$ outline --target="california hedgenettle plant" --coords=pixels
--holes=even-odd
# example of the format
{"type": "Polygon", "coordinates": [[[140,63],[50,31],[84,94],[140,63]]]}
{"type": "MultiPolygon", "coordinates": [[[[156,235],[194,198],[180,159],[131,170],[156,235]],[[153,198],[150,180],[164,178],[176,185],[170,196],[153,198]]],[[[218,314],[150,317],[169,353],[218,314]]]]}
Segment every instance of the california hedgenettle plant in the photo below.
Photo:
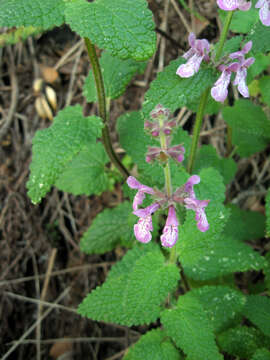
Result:
{"type": "Polygon", "coordinates": [[[129,249],[120,261],[112,267],[104,284],[91,292],[80,304],[77,312],[92,319],[129,326],[151,324],[151,328],[124,355],[125,360],[160,359],[216,360],[226,358],[260,360],[270,359],[270,256],[253,250],[251,241],[270,234],[270,190],[266,197],[266,219],[259,213],[242,210],[234,204],[225,203],[225,186],[232,181],[236,172],[236,165],[232,156],[244,158],[264,149],[270,140],[270,123],[264,110],[269,103],[270,76],[263,73],[269,64],[270,38],[270,1],[217,0],[222,28],[218,43],[212,44],[206,39],[197,39],[194,33],[188,34],[189,49],[179,58],[173,61],[152,81],[141,110],[121,115],[116,123],[121,145],[137,166],[137,174],[131,174],[114,151],[109,132],[110,102],[122,95],[133,76],[144,71],[147,62],[156,50],[155,24],[146,0],[97,0],[90,3],[85,0],[1,0],[0,5],[0,26],[32,26],[45,30],[65,23],[84,39],[92,68],[84,84],[84,94],[88,102],[98,102],[98,116],[83,116],[81,105],[69,106],[59,112],[48,129],[38,131],[33,140],[33,155],[27,187],[29,196],[34,204],[39,203],[53,186],[76,195],[99,194],[109,188],[109,177],[106,164],[110,161],[122,176],[125,201],[112,209],[107,209],[98,215],[81,239],[80,249],[87,254],[102,254],[120,245],[129,249]],[[227,158],[219,158],[211,145],[197,146],[204,115],[220,112],[228,127],[226,142],[228,154],[227,158]],[[264,279],[259,288],[243,292],[236,286],[234,272],[263,271],[264,279]],[[192,135],[183,130],[172,115],[183,106],[192,110],[197,109],[192,135]],[[253,103],[249,98],[254,78],[259,76],[261,102],[253,103]],[[230,85],[236,86],[239,94],[234,101],[230,85]],[[238,34],[227,41],[230,30],[238,34]],[[96,46],[103,50],[99,59],[96,52],[96,46]]]}

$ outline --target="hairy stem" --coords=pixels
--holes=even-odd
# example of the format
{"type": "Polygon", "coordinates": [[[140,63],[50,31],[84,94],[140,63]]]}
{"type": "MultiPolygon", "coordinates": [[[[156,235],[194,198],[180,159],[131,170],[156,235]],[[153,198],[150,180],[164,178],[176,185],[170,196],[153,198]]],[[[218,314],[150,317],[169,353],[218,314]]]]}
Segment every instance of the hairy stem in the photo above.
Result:
{"type": "MultiPolygon", "coordinates": [[[[169,159],[167,159],[166,164],[164,168],[164,172],[165,182],[166,193],[169,199],[172,195],[172,190],[171,175],[170,168],[169,159]]],[[[160,138],[161,148],[165,150],[167,147],[166,139],[166,135],[162,132],[164,131],[160,131],[160,138]]],[[[161,129],[163,125],[163,120],[159,120],[161,129]]]]}
{"type": "Polygon", "coordinates": [[[221,34],[219,44],[216,55],[215,60],[216,61],[218,61],[220,59],[225,41],[226,41],[227,36],[231,22],[234,11],[229,11],[226,16],[225,21],[221,34]]]}
{"type": "Polygon", "coordinates": [[[111,161],[119,171],[125,179],[130,175],[128,171],[121,162],[117,156],[112,146],[108,125],[108,114],[106,110],[106,98],[104,84],[99,62],[96,52],[94,44],[93,45],[89,38],[85,38],[85,43],[92,68],[93,73],[95,81],[96,88],[98,100],[98,107],[99,115],[102,119],[104,124],[102,131],[102,139],[104,147],[111,161]]]}
{"type": "Polygon", "coordinates": [[[196,116],[193,132],[191,149],[190,154],[188,161],[187,170],[190,173],[192,173],[193,168],[195,160],[197,147],[199,139],[199,136],[201,128],[204,112],[207,102],[208,96],[211,88],[207,88],[203,93],[201,96],[198,110],[196,116]]]}
{"type": "MultiPolygon", "coordinates": [[[[196,115],[195,123],[193,133],[192,141],[191,150],[188,161],[187,172],[192,173],[193,168],[195,160],[197,147],[198,146],[199,136],[202,124],[203,117],[205,108],[207,104],[207,101],[210,90],[208,87],[202,94],[200,99],[198,111],[196,115]]],[[[215,59],[217,61],[220,59],[224,45],[229,29],[233,14],[233,11],[231,11],[227,14],[220,38],[219,44],[215,59]]]]}

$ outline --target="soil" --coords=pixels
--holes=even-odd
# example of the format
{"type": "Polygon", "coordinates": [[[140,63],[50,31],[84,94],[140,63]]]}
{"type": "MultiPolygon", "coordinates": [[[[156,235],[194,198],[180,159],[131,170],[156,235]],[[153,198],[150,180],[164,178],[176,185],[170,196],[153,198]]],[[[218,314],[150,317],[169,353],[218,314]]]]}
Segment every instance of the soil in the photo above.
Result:
{"type": "MultiPolygon", "coordinates": [[[[85,296],[98,285],[103,283],[112,264],[123,256],[125,250],[121,249],[102,255],[86,256],[79,251],[79,240],[97,214],[106,208],[115,206],[123,200],[121,184],[117,184],[112,192],[106,192],[99,196],[74,196],[61,192],[54,188],[39,205],[32,205],[27,195],[26,187],[31,159],[31,142],[36,130],[51,126],[51,121],[38,115],[35,106],[36,99],[42,95],[33,90],[33,82],[39,78],[54,89],[57,96],[57,111],[68,104],[83,104],[84,114],[97,114],[96,104],[87,104],[82,94],[82,86],[89,70],[89,61],[82,42],[68,27],[64,26],[28,39],[23,43],[0,48],[1,69],[0,78],[0,250],[0,316],[1,320],[0,335],[0,353],[3,357],[14,347],[7,359],[95,359],[110,360],[122,358],[127,348],[149,329],[143,326],[130,328],[97,322],[82,318],[74,311],[85,296]],[[60,295],[61,309],[55,305],[60,295]],[[28,330],[39,319],[40,325],[28,330]],[[41,309],[38,299],[45,301],[41,309]]],[[[216,20],[216,1],[194,1],[198,12],[207,19],[206,23],[199,23],[180,7],[178,2],[172,1],[167,9],[168,0],[149,0],[149,6],[154,14],[158,39],[157,53],[150,62],[144,74],[135,77],[124,95],[111,103],[111,131],[115,149],[122,153],[114,126],[117,117],[127,111],[140,109],[150,82],[162,68],[186,50],[188,32],[172,3],[177,4],[190,28],[197,31],[200,38],[205,37],[214,42],[219,32],[219,25],[216,20]]],[[[236,178],[227,188],[227,198],[244,208],[264,212],[263,196],[269,184],[268,148],[265,151],[243,160],[236,159],[238,163],[238,172],[236,178]]],[[[221,156],[227,153],[224,141],[225,129],[223,119],[219,116],[206,116],[201,143],[214,145],[221,156]]],[[[184,128],[191,129],[194,117],[186,108],[178,111],[176,115],[181,115],[184,128]]],[[[258,274],[248,274],[249,281],[258,281],[258,274]]],[[[246,284],[247,278],[238,276],[239,283],[246,284]]],[[[261,250],[265,244],[262,240],[255,245],[261,250]]]]}

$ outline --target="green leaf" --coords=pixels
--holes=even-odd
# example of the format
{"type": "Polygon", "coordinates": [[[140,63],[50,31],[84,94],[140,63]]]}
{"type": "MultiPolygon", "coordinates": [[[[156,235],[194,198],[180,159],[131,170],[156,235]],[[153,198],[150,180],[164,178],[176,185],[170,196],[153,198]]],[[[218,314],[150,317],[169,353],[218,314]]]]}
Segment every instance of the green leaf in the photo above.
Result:
{"type": "Polygon", "coordinates": [[[259,212],[253,211],[248,211],[240,209],[235,205],[231,204],[227,207],[230,209],[231,213],[229,220],[225,226],[224,232],[223,234],[224,238],[229,237],[233,237],[239,240],[244,241],[255,240],[264,237],[265,221],[265,216],[259,212]]]}
{"type": "Polygon", "coordinates": [[[237,153],[242,157],[247,157],[264,149],[269,142],[270,134],[270,124],[265,114],[259,105],[258,107],[248,100],[241,99],[236,101],[234,107],[225,107],[222,112],[224,120],[232,129],[232,142],[237,148],[237,153]]]}
{"type": "Polygon", "coordinates": [[[30,177],[27,183],[28,194],[33,203],[38,203],[50,189],[62,173],[68,164],[87,143],[95,143],[97,137],[101,136],[101,129],[103,125],[101,119],[95,116],[85,117],[82,114],[82,107],[79,105],[67,107],[59,112],[50,128],[37,131],[33,140],[33,158],[30,167],[31,172],[30,177]]]}
{"type": "MultiPolygon", "coordinates": [[[[223,48],[221,57],[222,57],[229,54],[233,52],[239,51],[241,47],[242,39],[243,41],[243,36],[241,35],[239,36],[234,36],[230,39],[226,41],[223,48]]],[[[217,52],[217,50],[219,46],[219,41],[216,45],[215,43],[215,49],[217,52]]],[[[223,14],[226,16],[225,12],[226,11],[222,12],[222,16],[223,14]]]]}
{"type": "Polygon", "coordinates": [[[259,270],[265,265],[265,260],[250,247],[235,239],[222,236],[223,230],[228,218],[229,212],[221,203],[224,199],[225,188],[220,175],[216,170],[211,168],[200,171],[201,183],[194,187],[197,198],[202,200],[210,199],[210,202],[206,209],[207,218],[210,225],[209,230],[203,233],[197,229],[194,212],[188,209],[185,222],[179,229],[179,238],[182,241],[177,241],[177,251],[179,255],[179,259],[187,275],[195,280],[207,280],[233,273],[238,271],[259,270]]]}
{"type": "Polygon", "coordinates": [[[109,187],[109,181],[108,176],[105,171],[105,164],[109,162],[109,159],[101,143],[97,143],[95,144],[87,144],[72,160],[66,167],[63,172],[56,181],[55,185],[58,189],[77,195],[85,194],[86,195],[99,194],[108,189],[109,187]]]}
{"type": "MultiPolygon", "coordinates": [[[[106,97],[111,99],[115,99],[123,94],[127,86],[133,77],[146,63],[140,63],[133,60],[132,59],[122,60],[112,56],[108,52],[103,52],[100,60],[100,64],[103,75],[106,97]]],[[[90,70],[89,74],[86,79],[84,84],[83,93],[86,98],[88,102],[96,102],[97,100],[96,90],[95,83],[92,70],[90,70]]]]}
{"type": "Polygon", "coordinates": [[[113,55],[123,59],[132,58],[139,61],[148,59],[154,54],[156,47],[156,36],[154,30],[154,24],[151,11],[148,9],[146,0],[112,0],[98,0],[92,3],[82,0],[72,0],[66,4],[66,8],[65,13],[67,22],[73,31],[77,32],[82,37],[87,37],[100,48],[106,49],[113,55]]]}
{"type": "MultiPolygon", "coordinates": [[[[252,8],[248,11],[235,11],[230,27],[230,28],[233,32],[242,33],[249,33],[254,26],[258,21],[259,20],[259,16],[258,9],[252,8]]],[[[224,23],[227,13],[227,11],[219,10],[219,14],[222,21],[224,23]]]]}
{"type": "Polygon", "coordinates": [[[262,72],[267,69],[270,64],[270,57],[269,55],[265,55],[261,53],[259,53],[254,56],[255,60],[255,61],[248,69],[247,83],[249,84],[250,83],[252,79],[261,74],[261,72],[262,72]]]}
{"type": "Polygon", "coordinates": [[[262,97],[263,102],[269,106],[270,106],[270,76],[266,75],[259,80],[259,86],[261,91],[262,97]]]}
{"type": "Polygon", "coordinates": [[[269,238],[270,236],[270,187],[267,192],[266,199],[265,198],[266,204],[265,203],[266,218],[266,233],[269,238]]]}
{"type": "Polygon", "coordinates": [[[269,251],[265,254],[266,264],[263,270],[264,271],[265,279],[265,283],[268,290],[270,290],[270,251],[269,251]]]}
{"type": "Polygon", "coordinates": [[[112,209],[105,209],[102,213],[98,214],[89,228],[84,234],[80,242],[80,250],[88,254],[101,254],[110,251],[120,244],[127,246],[131,246],[135,239],[133,233],[133,226],[137,218],[132,213],[132,208],[130,202],[125,202],[112,209]]]}
{"type": "Polygon", "coordinates": [[[179,237],[182,243],[180,254],[180,258],[186,274],[190,277],[196,280],[204,280],[213,279],[217,277],[222,276],[236,272],[242,272],[250,270],[261,270],[265,265],[265,259],[247,245],[232,238],[225,238],[221,237],[217,238],[202,239],[202,236],[196,235],[187,245],[187,233],[184,239],[180,232],[179,237]]]}
{"type": "Polygon", "coordinates": [[[242,359],[247,359],[251,357],[258,348],[264,346],[264,339],[260,332],[254,328],[245,326],[237,326],[237,327],[230,329],[223,333],[218,336],[218,343],[222,350],[223,351],[231,355],[239,357],[242,359]]]}
{"type": "Polygon", "coordinates": [[[163,307],[162,304],[170,292],[174,290],[179,279],[179,271],[175,264],[166,264],[160,249],[156,244],[152,243],[134,247],[124,257],[118,264],[114,266],[105,283],[100,287],[98,287],[88,295],[80,305],[78,310],[81,315],[86,316],[94,320],[116,323],[129,326],[143,324],[148,324],[154,321],[158,318],[163,307]]]}
{"type": "Polygon", "coordinates": [[[252,54],[263,53],[267,53],[265,52],[270,51],[270,40],[269,42],[270,34],[270,27],[268,27],[262,24],[259,20],[250,32],[246,39],[246,41],[250,41],[251,40],[253,44],[251,51],[252,54]]]}
{"type": "MultiPolygon", "coordinates": [[[[164,176],[162,167],[157,162],[150,164],[145,162],[145,157],[148,146],[159,146],[156,140],[147,135],[144,131],[144,120],[141,112],[130,112],[132,113],[127,113],[119,117],[117,121],[117,129],[120,139],[121,146],[125,149],[127,153],[133,160],[137,164],[144,179],[148,181],[147,185],[160,187],[160,188],[164,186],[164,176]]],[[[188,175],[185,171],[182,165],[172,161],[171,164],[171,170],[173,186],[181,186],[187,179],[188,175]]],[[[186,150],[185,156],[188,157],[191,141],[191,140],[188,134],[180,128],[177,128],[174,133],[172,145],[174,145],[182,143],[186,150]]]]}
{"type": "Polygon", "coordinates": [[[15,44],[22,41],[25,41],[28,37],[37,35],[41,33],[42,32],[42,28],[30,26],[26,27],[22,26],[15,29],[9,30],[5,32],[0,34],[0,48],[8,45],[15,44]]]}
{"type": "Polygon", "coordinates": [[[261,349],[256,350],[251,359],[252,360],[270,360],[270,351],[265,348],[261,348],[261,349]]]}
{"type": "Polygon", "coordinates": [[[156,79],[150,83],[150,89],[146,92],[143,107],[144,116],[147,118],[156,105],[159,103],[173,111],[195,101],[195,100],[199,98],[203,91],[214,83],[216,79],[216,72],[211,68],[201,68],[199,72],[190,78],[182,78],[176,75],[176,71],[179,66],[185,62],[184,58],[180,58],[171,62],[164,70],[158,74],[156,79]]]}
{"type": "Polygon", "coordinates": [[[263,332],[266,336],[270,336],[270,300],[269,298],[265,296],[255,295],[251,295],[247,297],[247,301],[244,310],[244,315],[263,332]]]}
{"type": "Polygon", "coordinates": [[[193,289],[192,293],[199,301],[203,307],[209,318],[213,326],[215,332],[220,333],[218,332],[222,331],[232,323],[232,321],[236,319],[236,316],[240,314],[244,306],[246,301],[245,297],[242,293],[231,288],[227,286],[204,286],[197,289],[193,289]]]}
{"type": "Polygon", "coordinates": [[[198,173],[202,168],[212,167],[219,171],[221,175],[222,175],[224,179],[224,183],[227,184],[231,182],[234,177],[237,170],[237,166],[233,159],[229,158],[222,158],[217,154],[216,150],[213,146],[209,145],[204,145],[199,149],[195,164],[194,173],[198,173]]]}
{"type": "Polygon", "coordinates": [[[64,0],[19,0],[1,0],[0,5],[0,27],[7,27],[30,26],[39,27],[45,30],[50,28],[53,26],[59,26],[64,23],[64,0]]]}
{"type": "Polygon", "coordinates": [[[161,315],[161,321],[168,334],[174,341],[184,352],[189,360],[219,360],[223,359],[222,355],[219,352],[215,340],[212,323],[208,319],[207,315],[202,306],[193,294],[187,292],[187,294],[179,297],[177,307],[173,309],[166,309],[161,315]]]}
{"type": "Polygon", "coordinates": [[[174,346],[170,340],[167,336],[165,332],[160,329],[155,329],[148,332],[140,338],[138,342],[134,345],[128,349],[128,351],[122,360],[181,360],[183,359],[180,355],[178,350],[174,346]]]}

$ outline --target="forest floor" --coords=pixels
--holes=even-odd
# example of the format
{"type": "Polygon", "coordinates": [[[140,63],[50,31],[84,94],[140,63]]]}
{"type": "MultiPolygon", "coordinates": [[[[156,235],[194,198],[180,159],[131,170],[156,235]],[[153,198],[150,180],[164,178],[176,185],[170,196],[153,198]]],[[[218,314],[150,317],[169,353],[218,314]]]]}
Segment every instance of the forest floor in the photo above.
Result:
{"type": "MultiPolygon", "coordinates": [[[[82,94],[82,87],[89,70],[89,61],[82,41],[65,26],[28,39],[23,43],[0,48],[0,191],[0,316],[1,320],[0,335],[0,355],[9,359],[77,359],[110,360],[122,358],[126,350],[148,328],[142,326],[129,329],[123,326],[112,325],[85,319],[76,314],[75,310],[87,293],[104,282],[110,268],[124,253],[123,248],[103,255],[85,256],[79,249],[80,238],[97,214],[105,208],[112,208],[123,200],[120,182],[111,192],[106,192],[99,196],[75,196],[63,193],[54,188],[39,205],[33,205],[27,196],[26,184],[29,174],[29,166],[31,162],[31,142],[36,130],[50,126],[51,120],[39,118],[35,108],[36,94],[33,89],[33,82],[40,77],[54,89],[57,95],[58,110],[67,105],[82,104],[85,114],[97,114],[96,104],[87,104],[82,94]]],[[[111,131],[115,149],[122,154],[114,126],[117,117],[127,111],[140,109],[149,84],[168,63],[182,54],[187,48],[187,36],[191,29],[201,37],[215,42],[220,26],[216,19],[216,1],[195,1],[197,11],[208,21],[199,22],[182,9],[175,0],[149,0],[149,6],[154,14],[158,39],[157,52],[149,62],[144,74],[134,78],[125,94],[111,103],[111,131]]],[[[264,212],[263,198],[269,175],[268,150],[238,162],[238,170],[235,180],[227,188],[227,198],[243,208],[264,212]]],[[[220,155],[224,155],[226,151],[224,141],[225,125],[220,115],[206,116],[201,136],[201,143],[214,145],[220,155]]],[[[185,129],[192,129],[194,114],[184,108],[177,113],[185,129]]]]}

